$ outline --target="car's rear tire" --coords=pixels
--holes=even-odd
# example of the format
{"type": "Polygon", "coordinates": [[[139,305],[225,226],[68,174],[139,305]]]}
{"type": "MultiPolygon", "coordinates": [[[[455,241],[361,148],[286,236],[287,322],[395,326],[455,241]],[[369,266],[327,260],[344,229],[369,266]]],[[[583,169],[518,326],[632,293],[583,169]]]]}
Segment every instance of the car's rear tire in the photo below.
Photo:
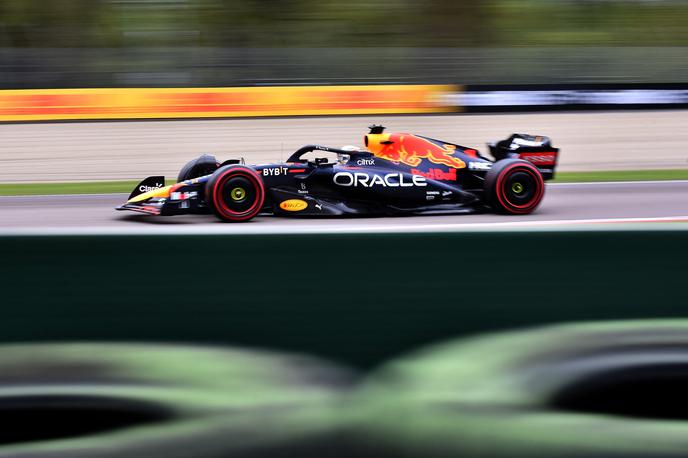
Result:
{"type": "Polygon", "coordinates": [[[183,166],[178,175],[177,182],[180,182],[203,176],[210,175],[218,169],[219,163],[214,155],[205,154],[189,162],[183,166]]]}
{"type": "Polygon", "coordinates": [[[518,159],[506,159],[495,163],[491,170],[487,173],[484,190],[487,204],[498,213],[509,214],[528,214],[535,210],[543,200],[545,187],[543,177],[539,170],[529,162],[518,159]]]}
{"type": "Polygon", "coordinates": [[[207,202],[217,217],[224,221],[235,222],[248,221],[259,213],[263,205],[265,197],[265,188],[261,177],[252,168],[242,165],[229,165],[220,168],[211,176],[206,185],[205,192],[207,202]]]}

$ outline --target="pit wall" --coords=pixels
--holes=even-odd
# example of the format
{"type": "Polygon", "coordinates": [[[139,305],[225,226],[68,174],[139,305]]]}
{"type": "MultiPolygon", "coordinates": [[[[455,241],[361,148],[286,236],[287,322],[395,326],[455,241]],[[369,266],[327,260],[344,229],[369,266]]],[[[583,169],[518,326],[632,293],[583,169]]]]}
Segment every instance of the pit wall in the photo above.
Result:
{"type": "Polygon", "coordinates": [[[686,263],[677,253],[688,253],[688,233],[676,231],[630,232],[578,232],[326,235],[144,236],[10,236],[0,238],[3,261],[0,271],[3,303],[0,327],[2,342],[31,341],[161,341],[228,344],[310,353],[365,369],[417,347],[450,338],[552,322],[685,316],[688,293],[685,287],[686,263]]]}

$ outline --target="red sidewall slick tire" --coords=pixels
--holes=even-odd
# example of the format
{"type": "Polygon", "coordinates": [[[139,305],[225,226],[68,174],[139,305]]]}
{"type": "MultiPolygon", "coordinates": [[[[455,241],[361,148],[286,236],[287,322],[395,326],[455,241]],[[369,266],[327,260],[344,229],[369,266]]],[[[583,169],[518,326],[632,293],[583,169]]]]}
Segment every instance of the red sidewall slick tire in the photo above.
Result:
{"type": "Polygon", "coordinates": [[[250,220],[260,212],[265,199],[265,189],[261,177],[251,168],[241,165],[229,165],[220,168],[212,175],[206,185],[206,200],[216,216],[224,221],[241,222],[250,220]],[[235,191],[239,193],[232,196],[235,191]]]}
{"type": "Polygon", "coordinates": [[[485,185],[486,201],[496,212],[508,214],[528,214],[534,211],[542,201],[545,189],[544,180],[539,170],[529,162],[516,159],[511,159],[497,162],[487,175],[485,185]]]}

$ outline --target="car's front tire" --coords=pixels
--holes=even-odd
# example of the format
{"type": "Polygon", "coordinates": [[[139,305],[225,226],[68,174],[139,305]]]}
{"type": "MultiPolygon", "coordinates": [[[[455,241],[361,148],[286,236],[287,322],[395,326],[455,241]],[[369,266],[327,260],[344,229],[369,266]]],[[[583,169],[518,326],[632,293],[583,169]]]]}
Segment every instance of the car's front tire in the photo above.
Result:
{"type": "Polygon", "coordinates": [[[517,159],[506,159],[495,163],[491,170],[487,174],[484,187],[486,202],[495,212],[506,214],[528,214],[534,211],[540,204],[544,195],[545,186],[542,175],[538,169],[528,161],[517,159]]]}
{"type": "Polygon", "coordinates": [[[218,169],[219,164],[214,155],[204,154],[197,158],[190,161],[182,167],[178,175],[177,180],[178,183],[184,181],[211,174],[218,169]]]}
{"type": "Polygon", "coordinates": [[[209,179],[205,187],[206,200],[215,215],[223,221],[234,222],[241,222],[250,220],[260,212],[265,199],[265,188],[261,177],[250,167],[235,164],[219,168],[209,179]]]}

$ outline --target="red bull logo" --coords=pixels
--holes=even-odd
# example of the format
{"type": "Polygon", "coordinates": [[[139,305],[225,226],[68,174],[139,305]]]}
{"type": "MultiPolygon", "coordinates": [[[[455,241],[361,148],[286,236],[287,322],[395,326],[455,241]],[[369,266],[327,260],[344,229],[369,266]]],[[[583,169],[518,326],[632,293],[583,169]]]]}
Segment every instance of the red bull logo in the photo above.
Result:
{"type": "Polygon", "coordinates": [[[375,156],[395,162],[400,162],[413,167],[419,166],[424,158],[435,164],[458,169],[466,167],[466,163],[453,155],[456,150],[456,146],[405,133],[397,133],[387,134],[382,133],[378,134],[369,134],[364,137],[366,146],[375,156]]]}
{"type": "Polygon", "coordinates": [[[457,174],[456,169],[452,168],[445,172],[441,169],[435,168],[431,168],[425,172],[415,168],[411,170],[411,173],[415,175],[420,175],[432,179],[442,181],[457,181],[457,174]]]}

